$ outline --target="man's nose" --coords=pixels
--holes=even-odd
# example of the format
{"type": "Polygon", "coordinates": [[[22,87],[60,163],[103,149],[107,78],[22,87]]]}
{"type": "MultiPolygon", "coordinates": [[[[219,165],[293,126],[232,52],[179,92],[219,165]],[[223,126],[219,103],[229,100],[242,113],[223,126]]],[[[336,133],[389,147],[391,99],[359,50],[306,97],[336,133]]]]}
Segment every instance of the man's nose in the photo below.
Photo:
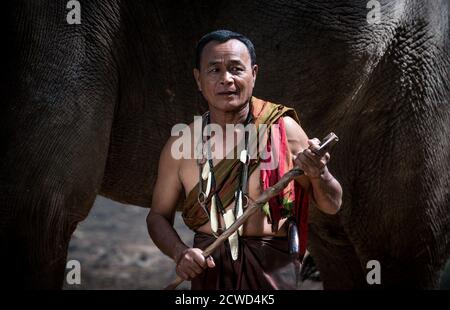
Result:
{"type": "Polygon", "coordinates": [[[222,85],[233,83],[234,81],[231,74],[227,71],[225,71],[221,78],[221,84],[224,84],[222,85]]]}

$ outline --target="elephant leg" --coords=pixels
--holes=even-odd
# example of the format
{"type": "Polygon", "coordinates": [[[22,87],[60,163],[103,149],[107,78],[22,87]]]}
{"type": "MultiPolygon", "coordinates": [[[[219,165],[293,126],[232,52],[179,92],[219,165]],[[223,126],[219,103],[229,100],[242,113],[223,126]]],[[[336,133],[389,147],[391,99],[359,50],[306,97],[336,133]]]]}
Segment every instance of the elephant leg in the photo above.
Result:
{"type": "Polygon", "coordinates": [[[44,5],[31,1],[9,1],[7,24],[4,29],[8,34],[9,60],[4,66],[3,74],[9,77],[7,87],[1,89],[2,98],[0,131],[2,146],[0,156],[0,260],[2,268],[2,285],[31,288],[62,288],[68,244],[77,223],[86,217],[100,189],[104,174],[117,96],[118,76],[114,65],[115,37],[117,30],[118,10],[116,4],[100,5],[96,2],[83,5],[83,24],[68,25],[65,18],[68,13],[65,5],[58,2],[49,1],[44,5]],[[97,23],[95,16],[109,16],[107,20],[97,23]],[[34,25],[32,31],[22,25],[34,25]]]}
{"type": "Polygon", "coordinates": [[[353,246],[350,242],[344,240],[343,238],[336,242],[329,241],[333,239],[323,237],[323,229],[315,225],[310,225],[308,238],[309,243],[308,247],[313,257],[320,272],[320,276],[325,290],[350,289],[360,288],[365,286],[365,276],[360,266],[359,260],[353,246]]]}
{"type": "Polygon", "coordinates": [[[67,251],[71,232],[69,231],[62,235],[56,234],[51,234],[44,229],[34,226],[30,234],[30,225],[25,229],[21,223],[17,223],[16,227],[8,231],[1,242],[2,252],[0,259],[2,266],[7,266],[2,274],[3,280],[2,285],[12,288],[39,289],[57,289],[62,288],[65,270],[67,251]]]}
{"type": "MultiPolygon", "coordinates": [[[[328,225],[322,225],[320,229],[314,225],[310,225],[309,238],[309,247],[320,272],[321,279],[325,289],[359,289],[402,288],[438,288],[439,271],[438,264],[430,264],[435,258],[429,251],[433,246],[424,246],[408,243],[406,248],[399,244],[394,247],[390,247],[391,241],[389,236],[382,236],[374,234],[369,236],[366,242],[356,241],[347,241],[341,236],[338,240],[337,236],[324,235],[324,228],[328,225]],[[375,269],[379,268],[379,283],[372,283],[368,280],[372,277],[369,273],[375,269]],[[379,263],[379,267],[367,263],[375,261],[379,263]],[[381,243],[374,243],[374,241],[381,241],[381,243]]],[[[397,231],[395,237],[399,240],[408,240],[407,236],[402,237],[397,231]]]]}
{"type": "Polygon", "coordinates": [[[437,289],[439,286],[439,268],[429,264],[434,260],[425,247],[421,251],[417,249],[411,251],[403,251],[401,256],[391,250],[381,250],[377,252],[365,249],[361,249],[360,262],[362,268],[367,268],[367,272],[376,267],[369,267],[367,262],[376,260],[379,264],[379,283],[372,283],[369,287],[374,288],[393,289],[397,288],[408,289],[437,289]]]}
{"type": "MultiPolygon", "coordinates": [[[[0,193],[2,200],[0,207],[0,261],[7,271],[2,283],[12,283],[19,287],[40,288],[61,288],[68,245],[70,237],[78,222],[86,218],[101,187],[108,152],[110,131],[114,110],[114,102],[106,99],[102,102],[111,106],[96,106],[94,102],[80,100],[74,104],[84,106],[80,110],[72,109],[71,100],[76,97],[63,98],[61,102],[55,103],[57,107],[48,102],[33,105],[28,103],[28,99],[18,96],[17,100],[27,106],[28,110],[35,116],[32,121],[22,120],[17,125],[8,150],[5,155],[1,166],[0,193]],[[40,109],[39,113],[32,109],[40,109]],[[67,108],[65,112],[63,106],[67,108]]],[[[17,115],[19,119],[25,115],[17,115]]]]}
{"type": "MultiPolygon", "coordinates": [[[[2,180],[3,195],[5,199],[2,203],[2,213],[8,215],[1,218],[0,235],[0,257],[1,267],[6,265],[2,283],[11,287],[50,289],[61,288],[65,269],[67,250],[71,235],[79,221],[83,220],[89,213],[101,184],[107,151],[107,144],[104,145],[103,154],[97,149],[91,147],[91,141],[84,146],[67,138],[67,133],[59,132],[59,142],[64,146],[60,150],[70,148],[79,149],[80,153],[74,158],[65,158],[66,153],[57,150],[47,155],[52,158],[47,162],[40,157],[21,159],[17,157],[11,164],[7,174],[16,175],[8,181],[2,180]]],[[[56,142],[47,138],[38,140],[41,145],[56,142]]],[[[97,134],[85,132],[83,137],[88,141],[97,134]]],[[[43,151],[36,149],[36,153],[43,151]]],[[[102,134],[96,138],[101,139],[102,134]]],[[[79,131],[76,136],[81,136],[79,131]]]]}
{"type": "MultiPolygon", "coordinates": [[[[10,152],[14,155],[4,160],[9,164],[2,167],[3,177],[0,181],[3,199],[1,207],[2,215],[0,229],[0,260],[3,266],[7,266],[7,275],[1,283],[14,283],[19,287],[42,288],[61,288],[64,271],[68,245],[70,237],[78,222],[86,218],[100,189],[108,150],[108,131],[103,123],[104,130],[96,130],[82,125],[88,122],[92,123],[91,115],[79,118],[84,119],[80,124],[69,129],[63,126],[64,130],[42,128],[31,128],[21,127],[20,131],[41,131],[34,142],[32,138],[17,147],[27,152],[10,152]],[[28,148],[34,149],[31,153],[28,148]]],[[[111,108],[111,119],[114,108],[111,108]]]]}

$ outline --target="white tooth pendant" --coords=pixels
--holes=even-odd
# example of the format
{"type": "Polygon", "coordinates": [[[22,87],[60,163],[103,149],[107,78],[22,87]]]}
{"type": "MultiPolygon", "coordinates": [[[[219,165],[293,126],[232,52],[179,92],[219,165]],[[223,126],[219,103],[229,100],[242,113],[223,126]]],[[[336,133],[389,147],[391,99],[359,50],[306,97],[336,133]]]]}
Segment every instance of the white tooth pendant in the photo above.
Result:
{"type": "MultiPolygon", "coordinates": [[[[239,190],[238,203],[236,207],[237,208],[236,213],[236,219],[238,219],[241,215],[242,217],[243,211],[243,203],[242,198],[243,198],[241,190],[240,192],[239,190]]],[[[241,237],[243,233],[243,225],[242,225],[238,228],[238,232],[241,237]]]]}
{"type": "Polygon", "coordinates": [[[205,180],[207,179],[210,171],[210,167],[208,162],[206,162],[203,167],[202,172],[202,179],[205,180]]]}
{"type": "Polygon", "coordinates": [[[246,151],[245,149],[241,151],[240,156],[240,161],[245,164],[247,161],[247,149],[246,151]]]}
{"type": "Polygon", "coordinates": [[[210,215],[211,229],[214,233],[217,233],[218,229],[218,222],[217,209],[215,195],[213,195],[211,201],[210,215]]]}
{"type": "Polygon", "coordinates": [[[207,184],[205,192],[205,197],[208,197],[211,189],[212,177],[212,175],[211,170],[208,174],[207,179],[207,184]]]}
{"type": "MultiPolygon", "coordinates": [[[[237,260],[238,256],[239,247],[238,234],[237,232],[234,232],[228,239],[230,246],[231,253],[232,257],[233,260],[237,260]]],[[[235,222],[235,218],[234,213],[232,209],[230,209],[225,212],[224,216],[224,220],[226,228],[227,229],[235,222]]]]}

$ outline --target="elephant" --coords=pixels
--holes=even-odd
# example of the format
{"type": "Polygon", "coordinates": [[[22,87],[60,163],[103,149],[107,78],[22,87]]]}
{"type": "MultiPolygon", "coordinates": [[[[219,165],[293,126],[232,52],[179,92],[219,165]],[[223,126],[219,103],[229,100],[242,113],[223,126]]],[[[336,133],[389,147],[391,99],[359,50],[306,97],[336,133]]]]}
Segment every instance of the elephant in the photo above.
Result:
{"type": "Polygon", "coordinates": [[[68,244],[76,225],[87,217],[96,196],[101,195],[119,202],[150,208],[159,154],[174,124],[190,122],[206,110],[205,101],[196,90],[192,74],[196,41],[205,33],[218,29],[228,29],[247,35],[255,45],[259,72],[254,93],[258,97],[295,108],[308,135],[320,138],[332,130],[341,138],[331,154],[330,169],[342,185],[344,192],[342,208],[336,216],[328,216],[311,207],[309,213],[308,248],[316,262],[326,289],[385,288],[394,287],[437,288],[440,273],[450,253],[450,95],[450,48],[449,25],[450,3],[446,0],[389,0],[215,1],[143,1],[100,0],[94,1],[7,0],[3,5],[4,53],[2,71],[0,209],[0,261],[3,268],[2,283],[15,288],[62,288],[68,244]],[[381,269],[379,283],[370,283],[370,261],[377,261],[381,269]],[[71,14],[78,14],[79,22],[69,22],[71,14]]]}

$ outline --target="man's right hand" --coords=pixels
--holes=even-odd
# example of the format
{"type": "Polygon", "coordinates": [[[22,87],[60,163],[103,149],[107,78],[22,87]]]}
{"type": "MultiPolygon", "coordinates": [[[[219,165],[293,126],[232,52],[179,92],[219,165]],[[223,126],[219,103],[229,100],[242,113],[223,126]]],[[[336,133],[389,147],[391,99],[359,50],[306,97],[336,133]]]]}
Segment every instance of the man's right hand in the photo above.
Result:
{"type": "Polygon", "coordinates": [[[191,280],[201,274],[206,267],[214,268],[215,264],[213,259],[210,255],[206,260],[203,255],[203,251],[198,248],[189,248],[184,250],[180,256],[177,261],[178,261],[176,268],[177,275],[181,277],[184,280],[191,280]]]}

